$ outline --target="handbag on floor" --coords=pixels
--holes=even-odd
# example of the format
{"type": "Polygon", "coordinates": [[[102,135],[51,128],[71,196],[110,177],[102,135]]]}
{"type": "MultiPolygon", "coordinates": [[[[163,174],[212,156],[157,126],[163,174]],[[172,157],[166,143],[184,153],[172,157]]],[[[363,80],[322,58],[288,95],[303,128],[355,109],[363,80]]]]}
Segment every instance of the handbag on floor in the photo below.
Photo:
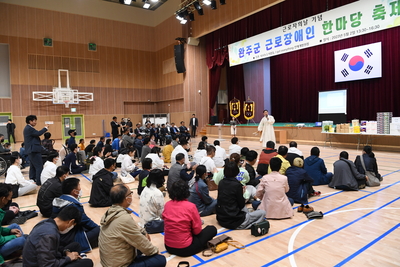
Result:
{"type": "Polygon", "coordinates": [[[160,233],[164,232],[164,220],[154,220],[145,224],[145,228],[147,233],[150,234],[156,233],[160,233]]]}
{"type": "Polygon", "coordinates": [[[320,212],[312,211],[313,212],[305,213],[305,214],[309,220],[316,219],[321,219],[323,218],[323,214],[320,210],[320,212]]]}
{"type": "Polygon", "coordinates": [[[253,224],[251,227],[251,235],[256,236],[261,236],[267,234],[269,230],[270,226],[269,221],[265,220],[265,221],[258,223],[253,224]]]}
{"type": "Polygon", "coordinates": [[[244,249],[245,247],[244,245],[237,241],[232,240],[232,238],[224,234],[223,235],[216,237],[209,241],[208,242],[208,249],[204,250],[203,252],[203,256],[209,257],[215,253],[219,253],[227,249],[228,249],[229,244],[230,245],[238,249],[244,249]]]}
{"type": "Polygon", "coordinates": [[[362,166],[365,172],[366,176],[368,176],[368,180],[366,182],[367,186],[373,187],[376,186],[380,186],[380,181],[379,179],[374,172],[368,171],[366,169],[365,164],[363,159],[363,155],[360,155],[360,158],[362,166]]]}

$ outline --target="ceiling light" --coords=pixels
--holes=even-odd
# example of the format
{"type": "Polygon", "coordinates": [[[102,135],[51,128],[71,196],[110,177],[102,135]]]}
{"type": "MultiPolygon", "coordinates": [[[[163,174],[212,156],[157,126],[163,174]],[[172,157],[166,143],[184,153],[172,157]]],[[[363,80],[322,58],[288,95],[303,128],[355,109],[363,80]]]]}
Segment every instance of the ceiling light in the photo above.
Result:
{"type": "Polygon", "coordinates": [[[176,15],[176,17],[178,20],[182,20],[183,18],[178,15],[176,15]]]}
{"type": "Polygon", "coordinates": [[[118,1],[122,4],[130,5],[132,1],[133,0],[120,0],[118,1]]]}
{"type": "Polygon", "coordinates": [[[211,1],[209,0],[203,0],[203,3],[206,5],[210,5],[211,3],[211,1]]]}
{"type": "Polygon", "coordinates": [[[155,3],[159,1],[157,0],[151,0],[151,2],[155,3]]]}
{"type": "Polygon", "coordinates": [[[182,24],[186,24],[187,22],[187,20],[185,19],[183,19],[179,22],[182,24]]]}
{"type": "Polygon", "coordinates": [[[194,14],[193,13],[189,13],[188,17],[189,15],[189,20],[192,21],[196,20],[194,18],[194,14]]]}
{"type": "Polygon", "coordinates": [[[224,0],[220,0],[220,4],[223,5],[227,4],[226,3],[226,1],[224,0]]]}
{"type": "Polygon", "coordinates": [[[143,6],[143,8],[148,9],[150,7],[150,3],[148,3],[147,0],[143,6]]]}
{"type": "Polygon", "coordinates": [[[196,0],[193,4],[193,5],[197,11],[199,15],[203,15],[204,13],[202,8],[199,2],[197,1],[196,0]]]}
{"type": "Polygon", "coordinates": [[[217,9],[217,7],[216,0],[212,0],[211,3],[211,9],[217,9]]]}

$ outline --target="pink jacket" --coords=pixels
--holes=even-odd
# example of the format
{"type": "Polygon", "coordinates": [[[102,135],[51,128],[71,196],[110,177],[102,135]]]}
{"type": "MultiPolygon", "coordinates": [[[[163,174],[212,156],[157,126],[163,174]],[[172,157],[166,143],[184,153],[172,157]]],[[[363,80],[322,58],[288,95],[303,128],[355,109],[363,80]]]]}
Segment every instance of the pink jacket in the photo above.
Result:
{"type": "Polygon", "coordinates": [[[173,248],[185,248],[192,244],[192,235],[198,235],[202,230],[202,225],[199,213],[195,205],[187,200],[181,201],[177,201],[171,200],[166,203],[164,209],[162,216],[164,220],[164,240],[166,245],[173,248]]]}
{"type": "Polygon", "coordinates": [[[291,218],[294,213],[291,205],[286,194],[289,190],[288,180],[286,176],[279,174],[279,172],[273,172],[263,177],[259,185],[256,192],[256,196],[262,200],[262,201],[258,208],[259,209],[266,211],[266,218],[272,219],[276,219],[291,218]]]}

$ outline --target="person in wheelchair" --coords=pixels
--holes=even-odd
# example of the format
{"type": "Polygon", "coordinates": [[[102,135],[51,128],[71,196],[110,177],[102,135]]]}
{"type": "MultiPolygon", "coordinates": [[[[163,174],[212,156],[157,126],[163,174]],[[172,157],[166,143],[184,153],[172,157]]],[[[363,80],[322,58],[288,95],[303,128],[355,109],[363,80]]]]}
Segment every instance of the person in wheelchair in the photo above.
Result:
{"type": "Polygon", "coordinates": [[[2,134],[0,134],[0,153],[7,153],[11,151],[11,150],[5,147],[5,144],[3,147],[4,139],[4,135],[2,134]]]}

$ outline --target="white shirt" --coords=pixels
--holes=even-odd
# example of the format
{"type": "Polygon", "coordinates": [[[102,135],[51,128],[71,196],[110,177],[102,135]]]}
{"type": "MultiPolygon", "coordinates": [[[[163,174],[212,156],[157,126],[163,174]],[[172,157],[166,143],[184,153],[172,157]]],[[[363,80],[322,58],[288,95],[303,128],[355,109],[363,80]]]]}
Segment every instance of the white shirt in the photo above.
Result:
{"type": "Polygon", "coordinates": [[[171,165],[174,165],[176,162],[176,155],[180,153],[183,153],[185,157],[185,161],[184,163],[188,165],[190,164],[188,156],[188,152],[180,145],[178,145],[173,151],[171,155],[171,165]]]}
{"type": "Polygon", "coordinates": [[[219,168],[224,166],[224,161],[227,157],[225,149],[219,146],[215,146],[216,150],[215,155],[213,159],[214,162],[217,168],[218,166],[219,168]]]}
{"type": "Polygon", "coordinates": [[[210,157],[207,156],[203,158],[202,159],[199,164],[202,165],[204,165],[206,168],[207,172],[211,172],[213,173],[215,169],[216,171],[216,166],[214,162],[210,157]]]}
{"type": "Polygon", "coordinates": [[[292,153],[296,154],[300,156],[304,156],[303,155],[302,151],[301,151],[295,147],[289,147],[288,152],[288,153],[292,153]]]}
{"type": "Polygon", "coordinates": [[[203,158],[207,156],[207,153],[205,149],[199,149],[201,150],[196,150],[194,155],[193,156],[193,162],[200,163],[203,158]]]}
{"type": "Polygon", "coordinates": [[[140,207],[139,211],[140,221],[140,225],[143,227],[148,222],[155,220],[161,220],[162,213],[164,209],[164,197],[162,192],[157,188],[155,184],[151,184],[150,188],[146,186],[142,192],[140,196],[140,207]]]}
{"type": "Polygon", "coordinates": [[[104,168],[104,161],[99,157],[95,156],[95,160],[92,165],[91,163],[89,169],[89,174],[93,177],[97,172],[104,168]]]}
{"type": "Polygon", "coordinates": [[[229,147],[229,156],[233,153],[237,153],[237,154],[241,155],[241,149],[242,149],[239,145],[235,144],[231,144],[229,147]]]}
{"type": "Polygon", "coordinates": [[[11,165],[7,171],[7,175],[5,181],[5,183],[10,184],[14,184],[12,185],[18,184],[23,187],[27,186],[32,184],[33,183],[25,179],[19,167],[15,165],[11,165]]]}
{"type": "Polygon", "coordinates": [[[133,172],[136,166],[132,161],[132,158],[127,154],[126,153],[122,159],[121,168],[121,175],[125,177],[128,175],[126,174],[133,172]]]}
{"type": "Polygon", "coordinates": [[[41,184],[44,184],[47,179],[53,178],[57,175],[56,174],[57,165],[52,162],[48,161],[46,161],[44,165],[44,167],[42,171],[40,179],[41,179],[41,184]]]}
{"type": "Polygon", "coordinates": [[[162,169],[164,165],[164,161],[155,153],[150,153],[145,157],[148,158],[152,159],[152,169],[162,169]]]}

